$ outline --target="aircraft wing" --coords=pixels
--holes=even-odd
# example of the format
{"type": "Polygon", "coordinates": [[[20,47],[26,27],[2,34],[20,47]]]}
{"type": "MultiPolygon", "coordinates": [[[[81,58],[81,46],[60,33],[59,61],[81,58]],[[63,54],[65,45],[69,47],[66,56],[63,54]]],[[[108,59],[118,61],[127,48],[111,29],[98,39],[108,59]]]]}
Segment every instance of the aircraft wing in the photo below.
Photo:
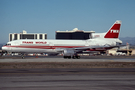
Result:
{"type": "Polygon", "coordinates": [[[115,47],[119,47],[120,46],[115,46],[105,45],[101,46],[97,45],[98,46],[90,46],[77,48],[74,48],[74,50],[83,50],[94,49],[98,49],[96,48],[101,49],[106,49],[104,48],[108,49],[115,48],[115,47]]]}
{"type": "Polygon", "coordinates": [[[84,47],[70,48],[56,48],[56,51],[60,53],[61,53],[65,51],[71,51],[75,52],[75,53],[84,51],[92,49],[96,49],[94,50],[99,49],[106,49],[104,50],[111,49],[117,47],[121,47],[119,46],[115,46],[105,45],[101,46],[97,45],[98,46],[88,46],[84,47]]]}

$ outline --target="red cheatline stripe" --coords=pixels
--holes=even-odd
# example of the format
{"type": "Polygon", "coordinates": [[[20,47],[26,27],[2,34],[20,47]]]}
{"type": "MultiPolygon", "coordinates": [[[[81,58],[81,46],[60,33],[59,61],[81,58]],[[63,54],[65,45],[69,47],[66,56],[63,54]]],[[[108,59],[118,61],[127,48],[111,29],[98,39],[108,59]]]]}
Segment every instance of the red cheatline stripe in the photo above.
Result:
{"type": "Polygon", "coordinates": [[[7,47],[12,47],[25,48],[30,48],[43,49],[49,49],[62,48],[73,48],[84,47],[86,46],[4,46],[7,47]]]}

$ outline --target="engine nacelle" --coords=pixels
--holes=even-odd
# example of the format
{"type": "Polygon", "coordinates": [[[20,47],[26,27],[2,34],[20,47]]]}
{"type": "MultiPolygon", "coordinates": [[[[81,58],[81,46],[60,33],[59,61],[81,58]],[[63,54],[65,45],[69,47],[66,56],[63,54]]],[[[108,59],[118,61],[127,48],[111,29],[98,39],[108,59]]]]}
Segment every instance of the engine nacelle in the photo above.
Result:
{"type": "Polygon", "coordinates": [[[106,33],[92,33],[91,38],[104,38],[104,37],[106,33]]]}
{"type": "Polygon", "coordinates": [[[75,54],[74,50],[64,50],[63,54],[65,55],[63,56],[73,56],[75,54]]]}

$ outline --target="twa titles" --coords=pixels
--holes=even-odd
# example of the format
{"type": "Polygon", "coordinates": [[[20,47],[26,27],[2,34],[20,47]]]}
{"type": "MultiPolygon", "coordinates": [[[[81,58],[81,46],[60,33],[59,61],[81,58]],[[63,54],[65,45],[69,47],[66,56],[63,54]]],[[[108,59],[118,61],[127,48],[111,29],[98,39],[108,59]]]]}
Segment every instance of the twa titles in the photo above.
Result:
{"type": "Polygon", "coordinates": [[[119,33],[119,30],[110,30],[110,33],[119,33]]]}
{"type": "Polygon", "coordinates": [[[22,44],[47,44],[47,42],[45,41],[34,41],[36,42],[30,41],[22,41],[22,44]]]}

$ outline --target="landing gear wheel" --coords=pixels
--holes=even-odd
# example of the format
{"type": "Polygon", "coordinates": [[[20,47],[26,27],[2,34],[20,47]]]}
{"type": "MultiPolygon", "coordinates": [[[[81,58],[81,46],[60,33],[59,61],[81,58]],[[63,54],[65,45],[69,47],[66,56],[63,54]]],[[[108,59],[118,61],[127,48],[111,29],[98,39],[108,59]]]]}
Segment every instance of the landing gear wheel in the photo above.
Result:
{"type": "Polygon", "coordinates": [[[65,59],[68,57],[66,56],[62,57],[65,59]]]}
{"type": "Polygon", "coordinates": [[[80,59],[80,56],[74,56],[71,58],[76,59],[80,59]]]}
{"type": "Polygon", "coordinates": [[[71,59],[71,56],[68,56],[68,59],[71,59]]]}
{"type": "Polygon", "coordinates": [[[80,59],[80,56],[76,56],[77,59],[80,59]]]}
{"type": "Polygon", "coordinates": [[[76,59],[76,57],[74,56],[71,58],[76,59]]]}
{"type": "Polygon", "coordinates": [[[71,56],[64,56],[64,59],[68,59],[66,58],[71,59],[71,56]]]}

